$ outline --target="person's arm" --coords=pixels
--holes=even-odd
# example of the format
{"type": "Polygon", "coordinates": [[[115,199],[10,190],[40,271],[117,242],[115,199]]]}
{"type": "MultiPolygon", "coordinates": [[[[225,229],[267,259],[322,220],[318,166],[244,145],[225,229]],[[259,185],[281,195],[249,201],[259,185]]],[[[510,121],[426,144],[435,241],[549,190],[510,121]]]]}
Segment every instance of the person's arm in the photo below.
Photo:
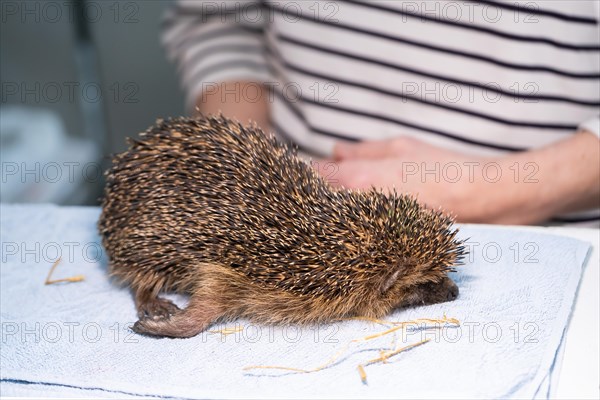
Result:
{"type": "Polygon", "coordinates": [[[176,65],[186,94],[186,106],[188,114],[194,114],[198,111],[205,113],[216,113],[221,112],[226,116],[235,118],[244,123],[254,119],[262,128],[268,129],[268,109],[266,99],[267,93],[262,83],[272,81],[264,53],[264,27],[268,23],[266,11],[262,7],[262,0],[243,0],[216,2],[199,0],[195,1],[180,1],[174,3],[165,16],[162,35],[162,41],[168,56],[176,65]]]}
{"type": "Polygon", "coordinates": [[[563,140],[540,149],[493,158],[475,157],[433,146],[418,140],[406,138],[356,144],[339,144],[334,151],[337,169],[332,177],[331,168],[322,171],[335,185],[366,189],[372,186],[388,188],[395,187],[399,192],[416,194],[420,200],[431,207],[441,207],[457,215],[457,219],[462,222],[517,224],[539,223],[563,213],[600,207],[600,141],[596,135],[589,132],[579,132],[563,140]]]}
{"type": "Polygon", "coordinates": [[[224,82],[202,92],[197,99],[196,108],[197,111],[204,114],[214,114],[223,113],[223,115],[236,119],[243,123],[250,121],[256,122],[263,130],[270,131],[269,116],[268,90],[261,84],[256,82],[240,81],[234,82],[224,82]]]}
{"type": "Polygon", "coordinates": [[[513,224],[523,224],[543,222],[557,215],[600,207],[600,139],[590,132],[580,132],[566,139],[540,149],[516,154],[498,159],[502,171],[506,172],[504,177],[496,184],[484,181],[477,184],[472,195],[475,200],[473,217],[474,221],[513,224]],[[520,169],[520,175],[517,179],[512,172],[520,169]],[[529,173],[531,177],[524,177],[529,173]],[[477,193],[486,194],[478,196],[477,193]]]}

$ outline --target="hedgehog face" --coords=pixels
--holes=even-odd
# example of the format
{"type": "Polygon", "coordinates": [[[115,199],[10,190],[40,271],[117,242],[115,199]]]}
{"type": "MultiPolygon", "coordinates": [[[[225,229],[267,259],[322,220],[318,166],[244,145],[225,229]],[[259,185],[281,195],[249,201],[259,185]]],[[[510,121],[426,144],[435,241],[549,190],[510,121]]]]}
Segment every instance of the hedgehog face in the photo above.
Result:
{"type": "Polygon", "coordinates": [[[382,299],[393,304],[395,308],[416,305],[430,304],[454,300],[458,294],[458,288],[446,274],[461,262],[464,251],[462,244],[456,237],[457,230],[452,230],[452,220],[440,212],[421,207],[413,198],[392,193],[388,195],[373,190],[364,194],[360,201],[360,216],[355,224],[359,228],[353,230],[351,241],[353,245],[347,247],[358,250],[361,255],[349,263],[363,265],[368,275],[372,276],[371,284],[382,299]]]}
{"type": "Polygon", "coordinates": [[[454,300],[458,295],[458,287],[448,276],[447,272],[451,265],[437,265],[415,259],[407,259],[404,252],[397,252],[386,257],[379,255],[374,262],[364,264],[368,270],[379,270],[370,283],[374,293],[378,293],[381,299],[391,304],[395,308],[401,308],[411,306],[432,304],[454,300]]]}

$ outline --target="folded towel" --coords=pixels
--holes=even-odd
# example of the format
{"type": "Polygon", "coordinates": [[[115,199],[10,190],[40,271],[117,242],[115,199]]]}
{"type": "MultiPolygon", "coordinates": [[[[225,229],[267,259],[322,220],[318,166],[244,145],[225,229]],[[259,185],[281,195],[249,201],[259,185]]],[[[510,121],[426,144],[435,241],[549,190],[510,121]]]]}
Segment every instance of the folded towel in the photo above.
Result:
{"type": "MultiPolygon", "coordinates": [[[[351,345],[331,367],[309,374],[275,370],[242,370],[249,365],[279,365],[310,370],[323,364],[352,340],[385,330],[384,326],[355,320],[310,327],[284,326],[258,326],[242,320],[226,326],[240,329],[228,336],[214,331],[224,327],[220,325],[192,339],[157,339],[135,335],[129,328],[137,318],[129,290],[117,286],[107,278],[107,260],[96,230],[99,208],[4,205],[0,207],[1,223],[0,317],[2,326],[1,377],[0,388],[3,394],[61,395],[62,391],[81,396],[120,397],[129,395],[200,398],[453,398],[548,397],[551,393],[557,357],[590,244],[564,237],[471,225],[461,227],[460,236],[467,239],[470,252],[465,264],[451,275],[460,288],[459,298],[453,302],[398,311],[386,318],[391,321],[449,317],[458,319],[461,325],[432,329],[409,329],[395,333],[396,347],[431,338],[429,342],[390,358],[387,362],[366,366],[367,384],[362,384],[356,366],[378,356],[380,349],[393,347],[392,335],[351,345]],[[43,285],[51,265],[59,255],[63,257],[52,278],[56,279],[84,274],[85,281],[43,285]]],[[[184,297],[172,296],[177,302],[184,303],[184,297]]]]}

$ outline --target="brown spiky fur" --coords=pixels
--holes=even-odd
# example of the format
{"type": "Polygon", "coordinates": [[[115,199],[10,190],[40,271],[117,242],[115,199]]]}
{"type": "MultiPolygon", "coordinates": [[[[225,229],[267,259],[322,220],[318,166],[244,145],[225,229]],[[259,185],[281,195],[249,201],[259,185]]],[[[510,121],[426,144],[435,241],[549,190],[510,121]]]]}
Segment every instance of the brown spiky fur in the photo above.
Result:
{"type": "Polygon", "coordinates": [[[446,273],[461,260],[464,251],[448,216],[422,207],[411,197],[372,190],[365,192],[334,189],[308,165],[297,157],[294,150],[254,126],[245,126],[220,116],[161,120],[131,143],[130,150],[116,156],[109,172],[99,227],[110,259],[110,273],[133,288],[140,319],[133,327],[137,332],[159,336],[184,337],[196,335],[217,320],[245,317],[260,323],[312,323],[352,316],[381,317],[398,307],[446,301],[456,297],[458,290],[446,273]],[[169,291],[191,293],[190,303],[185,310],[181,310],[157,295],[169,291]]]}

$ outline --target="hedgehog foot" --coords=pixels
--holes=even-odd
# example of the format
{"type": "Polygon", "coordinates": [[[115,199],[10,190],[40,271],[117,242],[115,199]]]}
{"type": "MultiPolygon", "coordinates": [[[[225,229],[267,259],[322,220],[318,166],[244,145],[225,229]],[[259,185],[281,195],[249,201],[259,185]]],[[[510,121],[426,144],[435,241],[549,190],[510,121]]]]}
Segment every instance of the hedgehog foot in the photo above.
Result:
{"type": "Polygon", "coordinates": [[[173,314],[165,318],[141,318],[132,327],[133,331],[139,334],[160,337],[185,338],[191,337],[196,335],[208,328],[220,315],[214,307],[212,308],[206,305],[197,304],[192,301],[188,307],[173,314]]]}
{"type": "Polygon", "coordinates": [[[142,304],[138,305],[138,318],[143,319],[149,318],[152,319],[162,319],[170,317],[173,313],[174,314],[181,309],[169,300],[157,297],[155,299],[147,301],[142,304]]]}
{"type": "Polygon", "coordinates": [[[181,310],[176,305],[169,300],[154,296],[151,291],[138,290],[135,295],[135,301],[139,319],[144,319],[148,318],[155,319],[162,319],[167,318],[171,315],[181,310]]]}

